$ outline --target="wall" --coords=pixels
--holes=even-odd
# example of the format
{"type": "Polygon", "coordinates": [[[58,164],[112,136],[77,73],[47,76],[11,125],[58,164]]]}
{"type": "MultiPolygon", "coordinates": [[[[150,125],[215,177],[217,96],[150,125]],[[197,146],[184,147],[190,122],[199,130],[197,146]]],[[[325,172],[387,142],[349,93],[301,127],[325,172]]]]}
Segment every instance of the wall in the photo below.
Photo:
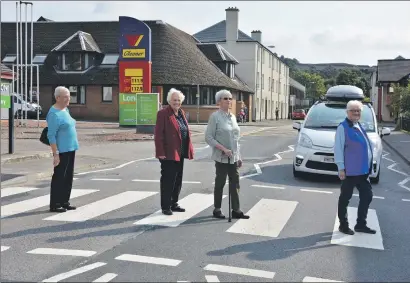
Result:
{"type": "MultiPolygon", "coordinates": [[[[102,86],[86,86],[86,104],[82,105],[74,104],[70,104],[69,108],[72,116],[77,119],[93,120],[102,121],[118,121],[119,113],[118,107],[119,99],[118,93],[119,89],[118,86],[113,86],[113,95],[112,102],[102,102],[102,86]]],[[[40,86],[40,105],[42,106],[44,115],[45,116],[52,104],[52,97],[54,94],[54,86],[40,86]]]]}

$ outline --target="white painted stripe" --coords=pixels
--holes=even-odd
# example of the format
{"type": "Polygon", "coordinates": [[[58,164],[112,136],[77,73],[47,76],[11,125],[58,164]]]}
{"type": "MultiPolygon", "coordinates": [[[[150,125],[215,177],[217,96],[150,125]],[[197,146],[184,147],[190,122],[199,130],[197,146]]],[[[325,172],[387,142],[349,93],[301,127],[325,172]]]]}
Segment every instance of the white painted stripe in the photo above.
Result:
{"type": "Polygon", "coordinates": [[[108,282],[115,278],[118,275],[114,273],[107,273],[102,276],[91,282],[108,282]]]}
{"type": "Polygon", "coordinates": [[[322,193],[329,194],[333,194],[333,192],[320,190],[306,189],[299,189],[302,191],[307,192],[322,193]]]}
{"type": "Polygon", "coordinates": [[[410,199],[402,199],[402,201],[409,202],[410,202],[410,199]]]}
{"type": "Polygon", "coordinates": [[[108,168],[96,170],[85,172],[83,172],[75,174],[76,175],[83,175],[93,173],[101,172],[110,171],[122,168],[129,165],[134,163],[137,162],[148,160],[155,159],[155,157],[148,157],[150,158],[145,158],[131,161],[124,163],[118,166],[112,168],[108,168]]]}
{"type": "Polygon", "coordinates": [[[5,197],[20,194],[31,191],[37,190],[39,188],[33,187],[11,187],[7,188],[1,189],[1,196],[2,198],[5,197]]]}
{"type": "MultiPolygon", "coordinates": [[[[162,214],[162,210],[159,210],[149,216],[138,221],[133,224],[138,225],[156,225],[170,227],[176,227],[210,206],[214,203],[214,198],[213,194],[204,194],[194,193],[187,196],[178,202],[180,206],[186,209],[186,212],[182,213],[176,212],[172,215],[166,215],[162,214]]],[[[225,198],[226,194],[222,197],[225,198]]]]}
{"type": "Polygon", "coordinates": [[[207,282],[220,282],[217,276],[213,275],[205,275],[205,278],[207,282]]]}
{"type": "Polygon", "coordinates": [[[250,185],[253,187],[268,188],[276,189],[280,189],[282,190],[286,188],[282,187],[273,186],[261,185],[250,185]]]}
{"type": "MultiPolygon", "coordinates": [[[[369,209],[368,211],[367,222],[368,226],[375,230],[376,230],[376,234],[356,233],[353,235],[347,235],[342,233],[338,231],[339,223],[338,217],[336,213],[336,218],[333,232],[331,242],[331,244],[349,246],[366,248],[373,249],[384,250],[383,241],[377,215],[375,209],[369,209]]],[[[356,223],[357,213],[357,208],[352,207],[348,207],[348,223],[356,223]]]]}
{"type": "MultiPolygon", "coordinates": [[[[135,179],[131,181],[136,182],[153,182],[158,183],[161,181],[159,180],[147,180],[139,179],[135,179]]],[[[201,182],[197,181],[182,181],[182,183],[191,184],[201,184],[201,182]]]]}
{"type": "Polygon", "coordinates": [[[102,178],[94,178],[90,180],[95,181],[121,181],[121,179],[116,179],[102,178]]]}
{"type": "Polygon", "coordinates": [[[42,220],[60,221],[64,221],[79,222],[86,221],[104,214],[141,200],[156,194],[159,192],[137,191],[126,191],[113,196],[108,197],[103,199],[78,208],[75,210],[71,210],[66,212],[53,215],[42,220]]]}
{"type": "Polygon", "coordinates": [[[259,165],[258,164],[254,164],[254,166],[258,174],[262,174],[262,171],[259,165]]]}
{"type": "MultiPolygon", "coordinates": [[[[50,201],[50,195],[48,194],[43,196],[42,196],[22,201],[14,203],[1,207],[1,218],[3,218],[14,215],[26,212],[46,206],[48,206],[50,201]]],[[[70,199],[90,194],[100,190],[88,189],[73,189],[71,193],[70,199]]]]}
{"type": "Polygon", "coordinates": [[[57,275],[44,280],[44,281],[41,282],[58,282],[66,279],[79,274],[89,271],[102,266],[106,265],[106,263],[102,262],[98,262],[91,264],[80,267],[67,272],[63,273],[57,275]]]}
{"type": "Polygon", "coordinates": [[[27,253],[32,254],[54,255],[72,256],[89,257],[97,253],[95,251],[83,250],[66,249],[46,248],[38,248],[33,250],[27,252],[27,253]]]}
{"type": "Polygon", "coordinates": [[[8,246],[1,246],[1,252],[8,250],[10,247],[8,246]]]}
{"type": "Polygon", "coordinates": [[[153,264],[169,266],[177,266],[183,261],[179,260],[171,259],[167,258],[153,257],[137,255],[129,254],[123,254],[115,258],[117,260],[129,261],[136,262],[153,264]]]}
{"type": "Polygon", "coordinates": [[[252,269],[236,267],[223,265],[212,264],[208,264],[204,269],[205,270],[219,272],[223,272],[233,274],[244,275],[248,276],[264,278],[271,279],[275,276],[275,272],[271,272],[267,271],[252,269]]]}
{"type": "Polygon", "coordinates": [[[252,207],[247,214],[250,216],[250,219],[240,219],[226,231],[226,232],[271,237],[277,237],[290,218],[298,203],[294,201],[289,201],[270,199],[262,199],[252,207]]]}
{"type": "MultiPolygon", "coordinates": [[[[372,197],[375,199],[385,199],[385,197],[375,196],[372,197]]],[[[359,194],[353,194],[353,196],[359,197],[359,194]]]]}
{"type": "Polygon", "coordinates": [[[344,282],[342,281],[338,281],[326,279],[314,277],[312,277],[306,276],[308,277],[304,277],[302,282],[344,282]]]}
{"type": "Polygon", "coordinates": [[[78,180],[80,178],[73,178],[73,180],[78,180]]]}

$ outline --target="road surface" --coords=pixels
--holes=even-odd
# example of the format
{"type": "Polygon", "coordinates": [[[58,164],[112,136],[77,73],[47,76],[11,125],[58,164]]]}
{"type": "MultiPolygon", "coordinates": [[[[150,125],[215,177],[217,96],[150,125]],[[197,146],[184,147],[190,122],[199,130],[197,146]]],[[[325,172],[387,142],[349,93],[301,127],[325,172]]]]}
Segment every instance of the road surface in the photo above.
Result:
{"type": "MultiPolygon", "coordinates": [[[[292,174],[292,155],[297,133],[289,125],[273,128],[249,128],[241,141],[244,164],[241,173],[240,201],[242,210],[251,216],[249,220],[221,220],[212,218],[215,165],[210,160],[210,148],[200,143],[195,144],[196,159],[185,163],[184,180],[180,203],[188,211],[164,217],[160,212],[159,177],[159,162],[152,158],[132,162],[126,160],[123,167],[77,175],[72,195],[72,204],[77,206],[77,210],[60,214],[48,212],[49,182],[38,182],[31,187],[15,188],[2,188],[2,232],[1,267],[2,281],[85,282],[145,282],[149,281],[184,282],[291,282],[333,281],[356,282],[408,281],[410,277],[410,248],[408,244],[410,232],[410,168],[403,164],[396,155],[385,148],[380,184],[373,185],[374,197],[368,217],[369,226],[377,230],[377,235],[357,234],[353,236],[339,235],[336,218],[339,183],[337,179],[316,176],[306,179],[295,179],[292,174]]],[[[350,218],[354,221],[359,198],[355,194],[349,205],[350,218]]],[[[226,196],[223,201],[223,212],[228,216],[228,204],[226,196]]]]}

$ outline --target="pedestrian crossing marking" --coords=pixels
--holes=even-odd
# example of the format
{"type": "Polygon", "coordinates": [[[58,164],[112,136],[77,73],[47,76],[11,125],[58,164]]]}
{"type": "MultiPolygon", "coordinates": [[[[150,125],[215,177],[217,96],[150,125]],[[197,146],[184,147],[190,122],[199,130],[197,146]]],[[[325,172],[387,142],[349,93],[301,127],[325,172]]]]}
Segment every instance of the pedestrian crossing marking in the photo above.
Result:
{"type": "Polygon", "coordinates": [[[224,265],[213,264],[209,264],[203,268],[205,269],[203,270],[211,271],[228,273],[233,274],[243,275],[262,278],[271,279],[275,276],[275,272],[271,272],[262,270],[253,269],[237,267],[230,266],[224,265]]]}
{"type": "Polygon", "coordinates": [[[1,189],[1,198],[10,196],[20,194],[31,191],[37,190],[39,188],[33,187],[9,187],[7,188],[1,189]]]}
{"type": "Polygon", "coordinates": [[[220,282],[217,276],[213,275],[205,275],[205,278],[207,282],[220,282]]]}
{"type": "Polygon", "coordinates": [[[342,281],[338,281],[326,279],[314,277],[312,277],[306,276],[308,277],[304,277],[302,282],[344,282],[342,281]]]}
{"type": "MultiPolygon", "coordinates": [[[[162,210],[159,210],[145,218],[142,219],[134,223],[136,225],[154,225],[170,227],[176,227],[210,206],[214,203],[214,194],[208,194],[192,193],[184,198],[178,202],[180,206],[186,209],[186,212],[176,212],[172,215],[166,215],[162,214],[162,210]]],[[[225,198],[226,194],[222,197],[225,198]]]]}
{"type": "Polygon", "coordinates": [[[42,220],[60,221],[81,222],[86,221],[91,219],[102,215],[111,211],[116,210],[130,204],[141,200],[151,196],[157,194],[157,192],[137,191],[127,191],[103,199],[78,208],[75,210],[71,210],[64,213],[55,214],[42,220]]]}
{"type": "Polygon", "coordinates": [[[95,262],[95,263],[87,265],[74,269],[70,271],[59,274],[44,280],[41,282],[58,282],[69,278],[100,267],[105,265],[108,263],[102,262],[95,262]]]}
{"type": "MultiPolygon", "coordinates": [[[[381,250],[384,250],[383,241],[377,215],[375,209],[369,209],[368,211],[367,222],[368,226],[375,230],[376,230],[376,234],[357,233],[357,232],[353,235],[347,235],[342,233],[338,231],[339,223],[338,217],[336,213],[336,218],[333,232],[331,242],[331,244],[348,246],[365,248],[381,250]]],[[[357,213],[358,209],[353,207],[348,207],[348,222],[352,229],[356,223],[357,213]]]]}
{"type": "Polygon", "coordinates": [[[29,254],[53,255],[73,256],[88,257],[92,256],[93,255],[97,253],[95,251],[81,250],[67,249],[47,248],[38,248],[27,252],[29,254]]]}
{"type": "Polygon", "coordinates": [[[5,251],[11,248],[8,246],[1,246],[1,252],[5,251]]]}
{"type": "Polygon", "coordinates": [[[102,276],[91,282],[108,282],[115,278],[118,275],[114,273],[107,273],[102,276]]]}
{"type": "Polygon", "coordinates": [[[226,231],[226,232],[270,237],[278,237],[280,233],[292,215],[297,206],[298,202],[294,201],[289,201],[270,199],[262,199],[247,212],[251,219],[240,219],[226,231]]]}
{"type": "Polygon", "coordinates": [[[174,267],[179,265],[182,261],[180,260],[166,258],[154,257],[130,254],[123,254],[115,258],[116,260],[129,261],[133,262],[146,263],[159,265],[172,266],[174,267]]]}
{"type": "MultiPolygon", "coordinates": [[[[50,199],[50,194],[42,196],[25,200],[18,202],[9,204],[1,207],[1,218],[3,218],[22,213],[37,209],[49,205],[50,199]]],[[[71,193],[71,199],[90,194],[100,190],[86,189],[73,189],[71,193]]]]}

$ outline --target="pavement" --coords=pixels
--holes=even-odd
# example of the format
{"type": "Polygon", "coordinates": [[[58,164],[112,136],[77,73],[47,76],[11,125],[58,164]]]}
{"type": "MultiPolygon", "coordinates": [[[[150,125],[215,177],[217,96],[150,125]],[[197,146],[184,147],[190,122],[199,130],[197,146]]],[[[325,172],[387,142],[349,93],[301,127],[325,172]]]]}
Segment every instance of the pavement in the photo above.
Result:
{"type": "Polygon", "coordinates": [[[392,131],[390,135],[386,136],[383,137],[383,141],[389,148],[389,149],[393,151],[402,158],[404,162],[406,162],[410,167],[410,134],[403,131],[392,131]]]}
{"type": "MultiPolygon", "coordinates": [[[[369,225],[378,230],[376,235],[357,234],[353,236],[342,236],[337,230],[336,212],[340,182],[333,177],[315,176],[304,179],[294,179],[292,172],[292,156],[297,134],[290,124],[273,127],[250,128],[240,142],[245,166],[240,169],[241,179],[240,198],[242,210],[252,218],[245,220],[219,220],[212,218],[213,200],[214,164],[210,159],[211,150],[199,140],[195,143],[195,160],[185,162],[184,181],[179,203],[188,211],[164,217],[159,213],[160,205],[159,185],[160,167],[158,161],[152,158],[153,142],[134,143],[134,147],[142,147],[129,154],[130,147],[117,148],[118,160],[123,159],[123,164],[76,173],[71,201],[78,209],[60,214],[48,212],[49,180],[38,180],[29,186],[2,187],[1,228],[2,233],[1,262],[2,282],[40,281],[45,282],[243,282],[406,282],[410,277],[410,247],[407,242],[410,231],[410,217],[401,217],[410,214],[410,167],[385,146],[380,183],[373,185],[374,198],[368,216],[369,225]]],[[[354,195],[349,205],[349,217],[353,224],[358,204],[358,196],[354,195]]],[[[225,194],[222,210],[228,216],[228,202],[225,194]]],[[[94,149],[104,155],[113,148],[108,149],[102,146],[94,149]]]]}

